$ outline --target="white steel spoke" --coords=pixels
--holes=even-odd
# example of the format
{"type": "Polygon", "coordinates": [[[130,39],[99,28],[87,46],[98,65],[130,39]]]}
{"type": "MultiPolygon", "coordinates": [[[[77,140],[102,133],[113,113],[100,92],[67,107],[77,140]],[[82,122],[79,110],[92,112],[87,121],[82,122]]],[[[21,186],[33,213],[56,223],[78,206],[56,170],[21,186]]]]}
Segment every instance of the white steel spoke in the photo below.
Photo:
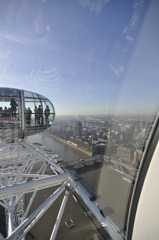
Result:
{"type": "Polygon", "coordinates": [[[14,162],[14,164],[12,168],[12,169],[8,183],[8,185],[10,185],[12,181],[13,175],[15,171],[17,166],[18,160],[20,154],[20,150],[19,148],[18,154],[14,162]]]}
{"type": "Polygon", "coordinates": [[[12,233],[14,229],[14,215],[15,207],[13,206],[14,200],[14,199],[12,196],[10,199],[10,207],[8,213],[8,235],[10,236],[12,233]]]}
{"type": "Polygon", "coordinates": [[[27,207],[23,216],[23,221],[25,219],[28,214],[29,211],[31,207],[37,192],[37,190],[35,190],[32,195],[29,201],[29,203],[27,207]]]}
{"type": "Polygon", "coordinates": [[[1,201],[0,202],[0,205],[5,208],[8,209],[9,207],[8,203],[7,205],[5,204],[1,201]]]}
{"type": "Polygon", "coordinates": [[[15,201],[14,204],[16,205],[24,196],[24,194],[20,194],[22,195],[19,195],[15,197],[15,201]]]}
{"type": "Polygon", "coordinates": [[[51,235],[50,240],[55,240],[57,233],[57,232],[59,228],[59,227],[63,214],[68,198],[69,194],[69,192],[70,191],[66,190],[61,206],[58,214],[57,219],[55,224],[51,235]]]}
{"type": "Polygon", "coordinates": [[[67,185],[67,182],[66,182],[58,189],[42,204],[21,224],[19,226],[10,236],[5,239],[7,240],[11,240],[15,238],[26,226],[28,226],[24,231],[24,233],[20,236],[20,240],[23,236],[25,236],[28,231],[30,230],[46,211],[51,205],[59,196],[64,190],[66,185],[67,185]],[[29,222],[30,224],[28,227],[29,222]]]}
{"type": "Polygon", "coordinates": [[[28,193],[34,191],[34,189],[40,190],[43,189],[61,184],[67,179],[68,175],[69,174],[64,173],[59,175],[58,175],[40,179],[36,180],[32,180],[27,182],[22,183],[13,185],[13,186],[2,187],[0,190],[0,200],[6,198],[8,198],[15,195],[23,193],[28,193]]]}
{"type": "Polygon", "coordinates": [[[60,173],[61,173],[65,172],[61,169],[62,168],[58,166],[52,157],[47,157],[49,156],[42,154],[44,153],[39,152],[39,149],[36,149],[27,142],[27,143],[23,141],[22,140],[22,144],[25,148],[26,147],[36,154],[38,155],[36,156],[38,156],[45,161],[46,161],[52,165],[55,169],[56,170],[60,173]]]}
{"type": "MultiPolygon", "coordinates": [[[[66,181],[68,175],[55,163],[53,158],[46,156],[46,154],[38,148],[22,140],[15,143],[7,144],[1,144],[0,149],[0,205],[6,209],[6,215],[8,232],[8,236],[12,234],[12,232],[16,230],[19,225],[26,221],[30,209],[32,205],[37,192],[39,190],[61,184],[66,181]],[[30,199],[26,208],[24,205],[25,193],[32,192],[30,199]],[[55,176],[55,174],[57,171],[63,173],[55,176]],[[19,215],[21,217],[17,220],[16,220],[19,215]],[[54,165],[56,169],[54,172],[54,165]]],[[[36,219],[36,221],[40,218],[40,214],[36,219]]],[[[28,228],[29,228],[33,225],[31,222],[28,228]]]]}
{"type": "Polygon", "coordinates": [[[3,199],[3,201],[0,201],[4,203],[6,208],[9,208],[9,200],[7,199],[3,199]]]}
{"type": "MultiPolygon", "coordinates": [[[[17,174],[19,173],[14,173],[12,176],[18,177],[16,176],[23,177],[27,178],[25,177],[30,178],[43,178],[48,177],[51,175],[41,174],[28,174],[26,173],[22,174],[24,173],[20,174],[22,173],[17,174]]],[[[10,176],[9,173],[6,173],[2,175],[9,177],[10,176]]]]}

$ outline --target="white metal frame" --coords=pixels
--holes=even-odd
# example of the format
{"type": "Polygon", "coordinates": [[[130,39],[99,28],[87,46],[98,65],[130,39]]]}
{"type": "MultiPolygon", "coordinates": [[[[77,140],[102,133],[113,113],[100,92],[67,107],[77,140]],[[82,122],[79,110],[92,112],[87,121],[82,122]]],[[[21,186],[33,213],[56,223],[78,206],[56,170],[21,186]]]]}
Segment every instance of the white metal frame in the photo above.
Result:
{"type": "MultiPolygon", "coordinates": [[[[53,157],[50,156],[40,148],[24,140],[20,140],[15,143],[7,144],[1,144],[0,149],[0,204],[6,209],[7,227],[7,234],[8,232],[7,240],[20,239],[24,239],[26,235],[34,225],[59,196],[65,191],[64,197],[60,207],[56,222],[51,235],[50,240],[54,240],[56,236],[62,217],[68,198],[69,192],[73,190],[76,192],[101,224],[113,239],[122,240],[123,238],[119,229],[115,228],[109,219],[104,217],[101,212],[97,202],[91,200],[87,193],[79,183],[78,179],[74,179],[69,172],[62,168],[55,162],[53,157]],[[54,192],[32,213],[28,216],[29,211],[36,195],[37,191],[43,189],[59,185],[58,189],[54,192]],[[25,193],[33,192],[28,205],[24,206],[25,193]],[[17,208],[19,209],[17,213],[17,208]]],[[[1,234],[0,239],[5,239],[1,234]]]]}

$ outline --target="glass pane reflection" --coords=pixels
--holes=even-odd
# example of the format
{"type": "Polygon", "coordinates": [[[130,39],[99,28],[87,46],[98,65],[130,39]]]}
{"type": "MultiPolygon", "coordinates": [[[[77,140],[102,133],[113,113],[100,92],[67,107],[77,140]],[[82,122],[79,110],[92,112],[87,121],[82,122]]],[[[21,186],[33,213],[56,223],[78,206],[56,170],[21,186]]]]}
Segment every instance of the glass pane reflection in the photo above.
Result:
{"type": "Polygon", "coordinates": [[[0,98],[0,128],[10,128],[19,127],[20,122],[19,115],[20,109],[19,98],[5,97],[7,98],[3,97],[4,98],[0,98]]]}
{"type": "Polygon", "coordinates": [[[41,126],[41,127],[45,126],[49,126],[53,122],[55,113],[54,108],[52,104],[49,100],[42,96],[37,94],[31,94],[27,92],[24,92],[25,100],[25,111],[26,127],[36,127],[41,126]]]}
{"type": "MultiPolygon", "coordinates": [[[[109,218],[115,229],[119,228],[125,237],[125,232],[132,193],[147,140],[154,122],[155,115],[126,115],[112,114],[114,115],[102,116],[86,116],[78,117],[78,122],[76,117],[58,117],[58,121],[56,121],[48,132],[48,137],[52,135],[63,139],[65,143],[73,149],[69,157],[73,161],[67,160],[66,151],[63,156],[61,150],[57,153],[64,158],[64,166],[70,171],[76,172],[90,187],[88,187],[92,198],[95,199],[96,203],[101,210],[103,215],[109,218]],[[88,154],[78,159],[71,155],[75,150],[88,154]],[[105,147],[105,151],[100,147],[100,144],[105,147]],[[92,156],[87,156],[92,154],[92,156]]],[[[51,143],[43,140],[42,143],[51,147],[51,143]]]]}

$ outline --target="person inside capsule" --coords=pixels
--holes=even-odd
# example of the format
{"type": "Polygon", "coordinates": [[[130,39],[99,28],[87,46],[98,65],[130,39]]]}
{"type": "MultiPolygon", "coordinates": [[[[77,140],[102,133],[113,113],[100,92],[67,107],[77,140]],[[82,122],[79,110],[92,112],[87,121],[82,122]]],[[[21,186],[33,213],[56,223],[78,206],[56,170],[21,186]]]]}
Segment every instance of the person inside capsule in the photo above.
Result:
{"type": "Polygon", "coordinates": [[[11,111],[12,117],[16,117],[17,106],[18,106],[15,100],[14,99],[13,97],[11,100],[10,106],[11,104],[11,111]]]}

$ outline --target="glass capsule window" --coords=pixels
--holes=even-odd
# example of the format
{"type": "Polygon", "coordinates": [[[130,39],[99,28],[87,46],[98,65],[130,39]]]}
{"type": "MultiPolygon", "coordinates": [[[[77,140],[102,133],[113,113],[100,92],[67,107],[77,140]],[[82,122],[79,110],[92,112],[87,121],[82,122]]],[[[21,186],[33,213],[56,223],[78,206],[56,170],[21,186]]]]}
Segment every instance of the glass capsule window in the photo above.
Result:
{"type": "Polygon", "coordinates": [[[0,97],[0,128],[9,128],[20,127],[20,98],[18,97],[11,97],[5,96],[7,97],[0,97]]]}
{"type": "Polygon", "coordinates": [[[25,120],[26,128],[33,127],[43,127],[51,125],[53,123],[55,112],[54,108],[52,104],[49,100],[42,96],[37,94],[25,91],[24,92],[25,110],[25,120]]]}

